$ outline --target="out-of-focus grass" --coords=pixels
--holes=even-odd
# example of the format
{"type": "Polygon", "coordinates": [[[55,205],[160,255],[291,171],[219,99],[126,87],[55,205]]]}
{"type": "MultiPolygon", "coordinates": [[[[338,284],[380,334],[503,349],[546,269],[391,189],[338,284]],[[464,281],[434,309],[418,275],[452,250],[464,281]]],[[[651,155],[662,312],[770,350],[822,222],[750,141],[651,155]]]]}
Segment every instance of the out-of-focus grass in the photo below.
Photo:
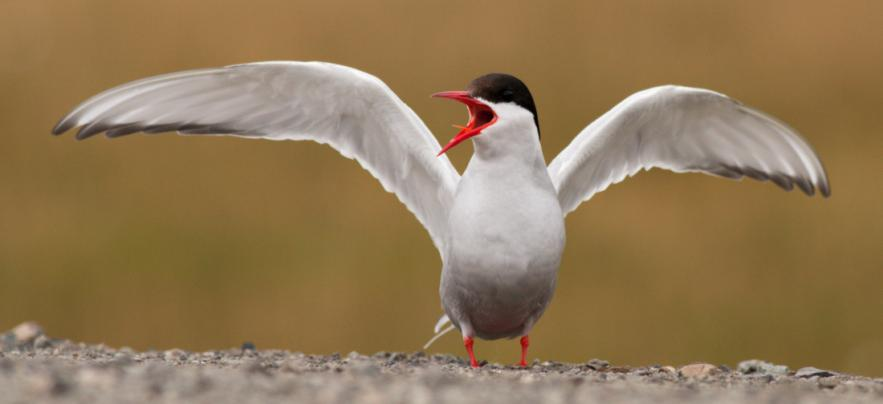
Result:
{"type": "MultiPolygon", "coordinates": [[[[556,298],[533,335],[533,356],[574,362],[600,356],[618,363],[735,362],[749,357],[883,376],[883,227],[881,173],[883,114],[883,4],[876,2],[623,2],[577,3],[445,2],[426,4],[403,2],[259,2],[95,1],[14,1],[0,3],[0,303],[0,329],[31,319],[42,322],[52,335],[132,347],[207,349],[254,341],[259,345],[311,352],[415,350],[425,341],[440,310],[436,293],[440,260],[418,222],[356,164],[319,145],[163,136],[77,142],[47,135],[57,118],[86,97],[121,82],[175,70],[267,59],[326,60],[358,67],[381,77],[420,114],[443,141],[454,132],[447,125],[464,121],[463,111],[427,97],[434,91],[460,88],[473,77],[492,70],[520,75],[531,87],[539,105],[545,152],[549,160],[587,123],[633,91],[657,84],[674,83],[714,88],[779,117],[802,132],[816,148],[830,173],[834,196],[827,200],[785,193],[770,185],[656,171],[641,174],[600,194],[568,217],[568,243],[556,298]]],[[[517,342],[479,343],[479,356],[500,361],[516,360],[517,342]]],[[[450,336],[432,349],[459,353],[459,338],[450,336]]],[[[470,152],[468,145],[453,152],[454,163],[463,168],[470,152]]]]}

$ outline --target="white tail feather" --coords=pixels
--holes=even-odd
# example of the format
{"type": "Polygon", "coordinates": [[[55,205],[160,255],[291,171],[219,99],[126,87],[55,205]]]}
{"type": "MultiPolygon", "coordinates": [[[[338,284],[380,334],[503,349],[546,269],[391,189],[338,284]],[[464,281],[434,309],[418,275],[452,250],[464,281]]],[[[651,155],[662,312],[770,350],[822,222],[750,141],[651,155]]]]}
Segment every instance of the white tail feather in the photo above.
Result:
{"type": "Polygon", "coordinates": [[[445,324],[450,322],[450,320],[447,314],[443,314],[439,319],[438,321],[434,327],[434,333],[438,333],[443,327],[445,324]]]}

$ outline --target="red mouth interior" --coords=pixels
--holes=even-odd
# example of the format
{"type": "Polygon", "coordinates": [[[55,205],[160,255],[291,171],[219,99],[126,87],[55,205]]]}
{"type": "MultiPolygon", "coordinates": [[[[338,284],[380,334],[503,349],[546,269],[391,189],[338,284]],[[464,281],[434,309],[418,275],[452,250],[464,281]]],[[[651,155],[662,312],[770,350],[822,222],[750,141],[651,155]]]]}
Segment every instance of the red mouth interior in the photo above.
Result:
{"type": "Polygon", "coordinates": [[[497,116],[488,106],[482,103],[475,106],[470,106],[468,107],[470,118],[467,127],[480,130],[488,127],[495,122],[497,116]]]}
{"type": "Polygon", "coordinates": [[[439,152],[439,156],[463,141],[479,134],[485,129],[496,123],[497,115],[490,107],[478,100],[472,97],[466,91],[450,91],[436,94],[434,96],[456,100],[466,105],[469,113],[469,121],[465,127],[455,126],[462,130],[439,152]]]}

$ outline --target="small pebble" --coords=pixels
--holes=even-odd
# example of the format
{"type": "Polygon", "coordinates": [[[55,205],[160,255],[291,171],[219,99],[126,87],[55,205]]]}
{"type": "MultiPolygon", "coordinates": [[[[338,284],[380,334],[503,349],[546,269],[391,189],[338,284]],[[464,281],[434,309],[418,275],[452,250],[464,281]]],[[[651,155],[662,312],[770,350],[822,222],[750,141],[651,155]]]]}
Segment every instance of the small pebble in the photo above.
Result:
{"type": "Polygon", "coordinates": [[[34,348],[37,349],[44,349],[51,348],[52,344],[52,343],[51,339],[50,339],[44,335],[39,335],[34,341],[34,348]]]}
{"type": "Polygon", "coordinates": [[[172,349],[164,352],[163,357],[165,361],[174,362],[185,360],[188,357],[187,352],[179,349],[172,349]]]}
{"type": "Polygon", "coordinates": [[[789,367],[782,365],[776,365],[769,362],[758,360],[747,360],[739,363],[737,367],[737,371],[743,374],[757,374],[764,375],[768,374],[773,375],[786,375],[789,371],[789,367]]]}
{"type": "Polygon", "coordinates": [[[37,323],[33,322],[25,322],[13,328],[12,332],[18,344],[25,344],[33,342],[37,337],[43,335],[43,330],[37,323]]]}
{"type": "Polygon", "coordinates": [[[798,370],[794,375],[799,378],[822,377],[829,377],[834,376],[837,374],[834,372],[820,369],[813,367],[805,367],[798,370]]]}
{"type": "Polygon", "coordinates": [[[834,388],[838,386],[839,382],[836,377],[821,377],[818,381],[820,387],[830,389],[834,388]]]}
{"type": "Polygon", "coordinates": [[[679,370],[680,374],[686,377],[704,377],[722,372],[717,366],[705,363],[696,363],[681,367],[679,370]]]}
{"type": "Polygon", "coordinates": [[[587,362],[587,366],[595,370],[600,370],[608,368],[610,366],[608,361],[598,359],[594,358],[596,359],[592,359],[587,362]]]}

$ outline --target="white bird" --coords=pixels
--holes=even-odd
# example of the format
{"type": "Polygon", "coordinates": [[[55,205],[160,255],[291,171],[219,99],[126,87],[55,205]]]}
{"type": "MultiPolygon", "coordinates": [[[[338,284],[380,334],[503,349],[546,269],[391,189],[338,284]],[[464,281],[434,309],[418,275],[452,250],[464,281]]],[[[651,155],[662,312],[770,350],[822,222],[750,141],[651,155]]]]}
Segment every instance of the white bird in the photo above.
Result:
{"type": "Polygon", "coordinates": [[[436,326],[436,334],[448,320],[460,331],[473,368],[479,366],[473,351],[473,338],[493,339],[521,337],[521,365],[525,367],[529,333],[551,300],[565,242],[564,216],[597,193],[643,169],[662,168],[677,172],[698,172],[735,179],[745,176],[770,181],[789,191],[795,184],[809,196],[817,189],[827,197],[831,192],[823,166],[807,142],[785,124],[714,91],[678,86],[655,87],[633,94],[586,127],[547,167],[541,150],[537,110],[528,88],[517,78],[504,74],[489,74],[473,80],[465,90],[434,94],[466,104],[470,121],[443,149],[419,117],[378,78],[350,67],[320,62],[263,62],[166,74],[124,84],[88,99],[63,118],[52,131],[56,135],[78,126],[77,140],[104,132],[111,138],[139,132],[152,133],[175,131],[185,135],[219,134],[276,140],[311,140],[329,145],[345,156],[356,160],[407,206],[429,233],[443,261],[439,293],[445,314],[436,326]],[[474,153],[462,177],[443,153],[468,138],[473,140],[474,153]]]}

